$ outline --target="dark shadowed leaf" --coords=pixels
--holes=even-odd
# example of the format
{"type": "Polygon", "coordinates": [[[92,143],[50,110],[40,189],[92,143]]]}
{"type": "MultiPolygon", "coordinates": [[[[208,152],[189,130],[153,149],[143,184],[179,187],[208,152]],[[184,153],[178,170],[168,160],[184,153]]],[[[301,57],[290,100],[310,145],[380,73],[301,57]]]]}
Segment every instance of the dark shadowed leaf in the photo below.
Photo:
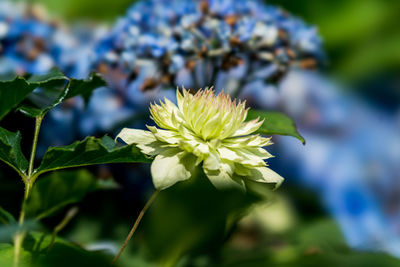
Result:
{"type": "Polygon", "coordinates": [[[244,212],[253,204],[261,200],[261,198],[251,193],[243,194],[235,190],[217,190],[209,181],[203,173],[199,173],[199,176],[177,184],[163,191],[154,202],[145,217],[141,226],[144,232],[145,239],[144,242],[151,255],[151,260],[156,262],[161,266],[178,266],[178,261],[184,257],[191,257],[200,251],[204,253],[213,253],[222,246],[226,239],[227,234],[231,231],[235,221],[244,212]]]}
{"type": "Polygon", "coordinates": [[[24,173],[28,167],[28,162],[22,153],[20,145],[21,136],[19,132],[14,133],[6,130],[0,127],[0,159],[20,173],[24,173]]]}
{"type": "Polygon", "coordinates": [[[46,86],[52,84],[62,81],[67,81],[67,78],[58,71],[54,70],[46,75],[33,76],[27,80],[21,77],[16,77],[15,79],[8,81],[0,81],[0,119],[2,118],[9,112],[14,108],[18,106],[23,100],[37,88],[42,86],[46,86]]]}
{"type": "MultiPolygon", "coordinates": [[[[41,83],[37,82],[38,78],[34,76],[29,79],[28,82],[34,82],[38,85],[35,89],[22,103],[18,108],[22,112],[29,116],[33,117],[42,116],[49,110],[64,101],[78,95],[82,95],[86,102],[87,102],[90,97],[93,90],[97,88],[106,85],[104,81],[98,74],[92,74],[88,80],[83,80],[69,79],[63,76],[64,79],[59,78],[45,83],[41,83]]],[[[59,77],[59,72],[55,71],[54,76],[59,77]]]]}
{"type": "Polygon", "coordinates": [[[9,112],[21,102],[22,102],[24,98],[32,92],[36,88],[33,86],[28,84],[23,78],[17,77],[13,81],[9,81],[5,82],[0,80],[0,120],[9,112]]]}
{"type": "Polygon", "coordinates": [[[0,208],[0,224],[11,224],[16,223],[16,221],[12,214],[5,210],[1,207],[0,208]]]}
{"type": "Polygon", "coordinates": [[[104,188],[103,183],[98,181],[89,171],[83,169],[81,170],[73,170],[57,172],[54,172],[38,180],[33,189],[27,205],[28,217],[33,217],[40,219],[50,216],[64,207],[69,204],[79,202],[89,193],[104,188]]]}
{"type": "Polygon", "coordinates": [[[261,243],[257,247],[250,250],[238,249],[232,248],[224,251],[223,260],[217,264],[217,266],[228,267],[234,267],[247,266],[251,267],[266,266],[365,266],[372,267],[376,266],[389,267],[400,265],[398,259],[384,253],[356,251],[349,248],[338,226],[332,221],[324,220],[301,225],[293,232],[287,234],[291,234],[285,237],[281,236],[279,241],[284,245],[277,246],[273,246],[269,243],[261,243]]]}
{"type": "Polygon", "coordinates": [[[100,164],[115,163],[151,162],[151,160],[140,152],[139,149],[132,145],[119,147],[109,136],[105,136],[102,138],[88,137],[82,141],[78,141],[68,146],[60,147],[52,147],[44,155],[41,165],[35,170],[35,174],[39,175],[42,173],[54,170],[75,167],[100,164]]]}
{"type": "Polygon", "coordinates": [[[258,118],[265,120],[263,124],[259,129],[257,133],[268,135],[274,134],[281,135],[285,135],[294,137],[300,140],[305,145],[305,140],[299,133],[293,120],[287,116],[279,112],[275,112],[254,110],[249,110],[247,118],[248,121],[258,118]]]}
{"type": "Polygon", "coordinates": [[[8,224],[4,224],[4,225],[0,223],[0,242],[4,242],[11,241],[17,232],[24,231],[37,230],[41,227],[40,226],[38,222],[34,220],[25,220],[25,222],[21,225],[20,226],[18,222],[11,222],[8,224]]]}
{"type": "MultiPolygon", "coordinates": [[[[105,254],[101,252],[93,251],[88,251],[72,243],[66,241],[60,238],[56,238],[54,244],[49,251],[49,246],[51,242],[51,235],[47,235],[39,232],[30,232],[26,237],[22,248],[19,267],[68,267],[77,267],[98,266],[96,267],[110,266],[111,256],[105,254]]],[[[0,243],[0,266],[5,267],[13,267],[13,246],[8,243],[0,243]]]]}
{"type": "Polygon", "coordinates": [[[94,90],[98,88],[106,85],[105,81],[103,80],[99,74],[93,73],[92,73],[88,80],[81,80],[71,79],[68,92],[65,98],[66,99],[68,99],[74,97],[78,95],[81,95],[85,101],[85,103],[88,103],[91,95],[94,90]]]}

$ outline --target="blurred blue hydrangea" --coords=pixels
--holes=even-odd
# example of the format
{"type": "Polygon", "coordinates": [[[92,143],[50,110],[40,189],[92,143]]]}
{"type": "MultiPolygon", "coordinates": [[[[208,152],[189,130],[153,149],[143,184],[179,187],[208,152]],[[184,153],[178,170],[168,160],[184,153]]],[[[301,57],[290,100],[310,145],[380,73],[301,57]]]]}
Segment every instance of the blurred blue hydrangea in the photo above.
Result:
{"type": "MultiPolygon", "coordinates": [[[[278,82],[290,68],[315,68],[322,62],[323,56],[320,39],[315,28],[288,14],[279,8],[266,5],[261,1],[210,0],[206,1],[162,0],[138,1],[129,9],[125,17],[120,18],[110,32],[95,48],[95,56],[93,67],[104,75],[113,91],[109,97],[119,98],[121,105],[118,109],[121,113],[115,112],[114,121],[119,121],[127,109],[132,111],[132,115],[147,109],[148,103],[166,96],[174,101],[174,91],[176,86],[184,86],[195,90],[209,86],[214,86],[219,90],[223,89],[237,97],[246,86],[267,88],[271,84],[278,82]]],[[[99,121],[98,129],[107,130],[100,125],[111,125],[100,121],[111,119],[94,112],[91,120],[99,121]]],[[[91,100],[96,103],[103,97],[99,94],[91,100]]]]}
{"type": "Polygon", "coordinates": [[[76,77],[82,77],[87,74],[88,68],[82,71],[82,66],[88,66],[89,60],[88,53],[84,53],[84,46],[64,27],[59,22],[49,19],[44,9],[39,6],[14,3],[7,1],[0,1],[0,75],[15,74],[23,75],[28,73],[31,74],[42,74],[48,72],[51,68],[58,67],[68,75],[76,77]]]}
{"type": "MultiPolygon", "coordinates": [[[[43,74],[48,72],[56,66],[68,76],[82,79],[87,77],[91,69],[93,54],[93,47],[100,30],[82,26],[71,31],[61,23],[50,18],[41,6],[7,1],[0,1],[0,78],[8,79],[15,75],[36,74],[43,74]]],[[[46,126],[43,131],[43,142],[39,153],[45,150],[48,145],[64,145],[73,141],[81,135],[80,130],[75,127],[83,111],[83,102],[79,99],[73,99],[50,112],[45,121],[46,126]]]]}
{"type": "Polygon", "coordinates": [[[399,202],[400,170],[400,119],[399,114],[383,111],[350,92],[331,80],[316,73],[295,71],[291,73],[282,81],[277,102],[296,122],[300,130],[307,140],[307,145],[303,146],[292,138],[279,138],[280,151],[278,153],[285,166],[281,166],[281,172],[285,172],[285,177],[291,177],[293,182],[297,182],[314,190],[319,196],[327,210],[336,218],[350,245],[356,249],[383,251],[400,258],[400,206],[399,202]],[[288,165],[292,166],[289,170],[288,165]]]}
{"type": "MultiPolygon", "coordinates": [[[[237,95],[244,85],[259,80],[273,82],[280,78],[290,67],[315,67],[323,56],[321,48],[321,41],[315,28],[307,25],[301,20],[291,16],[278,8],[269,6],[260,1],[211,0],[207,1],[159,0],[137,2],[129,9],[127,15],[119,20],[108,36],[96,46],[96,66],[99,71],[105,74],[112,86],[134,91],[138,87],[143,90],[158,88],[166,89],[180,85],[196,88],[215,85],[218,89],[225,86],[233,95],[237,95]],[[226,79],[235,80],[228,83],[226,79]]],[[[135,98],[136,94],[131,94],[127,96],[135,98]]]]}

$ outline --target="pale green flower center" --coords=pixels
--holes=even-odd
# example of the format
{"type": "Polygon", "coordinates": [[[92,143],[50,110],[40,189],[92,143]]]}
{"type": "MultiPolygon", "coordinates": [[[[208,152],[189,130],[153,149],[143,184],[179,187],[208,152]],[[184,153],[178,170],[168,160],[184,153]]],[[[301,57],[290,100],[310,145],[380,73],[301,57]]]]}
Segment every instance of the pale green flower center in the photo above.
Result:
{"type": "Polygon", "coordinates": [[[184,90],[183,95],[178,94],[178,104],[179,110],[182,114],[186,122],[186,127],[193,131],[198,136],[205,140],[218,139],[222,140],[230,136],[241,126],[247,115],[247,110],[245,107],[245,103],[233,101],[230,99],[229,95],[221,93],[215,97],[213,90],[209,89],[203,91],[201,90],[194,95],[191,94],[184,90]]]}

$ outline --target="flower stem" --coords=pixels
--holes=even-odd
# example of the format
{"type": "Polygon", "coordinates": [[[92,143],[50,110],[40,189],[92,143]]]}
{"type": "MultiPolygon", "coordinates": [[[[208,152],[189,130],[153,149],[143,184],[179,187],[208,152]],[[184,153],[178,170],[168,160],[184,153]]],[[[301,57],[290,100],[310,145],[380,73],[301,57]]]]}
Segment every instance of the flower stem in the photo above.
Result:
{"type": "Polygon", "coordinates": [[[24,199],[23,200],[20,214],[18,222],[20,228],[17,233],[14,239],[14,266],[17,267],[19,264],[20,253],[23,242],[26,232],[21,229],[23,225],[26,211],[27,201],[30,195],[31,190],[36,179],[32,179],[33,177],[33,172],[34,162],[39,133],[43,116],[38,116],[40,117],[36,117],[35,129],[33,141],[32,150],[30,158],[28,170],[28,174],[23,176],[23,181],[25,185],[24,199]]]}
{"type": "Polygon", "coordinates": [[[67,225],[75,216],[78,212],[80,210],[76,207],[72,207],[67,213],[66,215],[60,223],[55,227],[53,232],[50,244],[48,247],[48,251],[50,251],[52,248],[56,239],[58,233],[67,226],[67,225]]]}
{"type": "Polygon", "coordinates": [[[36,117],[35,129],[33,142],[31,155],[30,158],[28,173],[28,179],[32,178],[33,169],[34,165],[34,161],[35,157],[37,144],[38,140],[39,133],[43,117],[41,116],[37,116],[39,117],[36,117]]]}
{"type": "Polygon", "coordinates": [[[156,190],[147,202],[141,211],[134,224],[126,239],[118,253],[114,258],[111,264],[113,265],[118,259],[123,252],[127,245],[130,240],[135,232],[139,224],[145,213],[152,203],[160,191],[161,190],[156,190]]]}

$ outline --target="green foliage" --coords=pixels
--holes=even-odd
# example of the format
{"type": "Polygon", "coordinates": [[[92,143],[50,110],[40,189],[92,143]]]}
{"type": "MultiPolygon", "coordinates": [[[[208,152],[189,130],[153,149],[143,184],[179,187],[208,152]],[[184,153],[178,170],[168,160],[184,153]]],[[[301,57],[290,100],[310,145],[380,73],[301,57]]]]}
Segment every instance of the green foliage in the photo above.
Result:
{"type": "Polygon", "coordinates": [[[366,266],[368,267],[381,266],[385,267],[398,266],[399,261],[391,256],[379,253],[355,252],[348,247],[338,227],[332,220],[318,220],[307,225],[301,224],[284,236],[279,236],[280,246],[274,246],[270,244],[261,243],[250,251],[246,250],[239,251],[235,250],[225,250],[225,254],[222,261],[218,266],[234,267],[239,266],[301,266],[366,266]]]}
{"type": "Polygon", "coordinates": [[[397,52],[400,45],[400,29],[398,26],[398,16],[400,8],[400,1],[384,1],[380,0],[354,1],[341,0],[331,1],[309,0],[306,5],[302,1],[280,0],[268,0],[268,3],[279,5],[291,12],[302,17],[308,22],[315,24],[323,38],[324,44],[329,62],[329,70],[343,78],[356,82],[365,80],[377,75],[387,73],[398,73],[398,69],[400,65],[400,53],[397,52]]]}
{"type": "Polygon", "coordinates": [[[9,81],[0,81],[0,120],[9,112],[18,105],[30,94],[36,89],[40,87],[50,87],[56,84],[67,80],[67,78],[61,73],[55,70],[49,74],[43,75],[33,76],[28,80],[22,77],[17,77],[13,80],[9,81]]]}
{"type": "Polygon", "coordinates": [[[202,253],[206,253],[213,254],[216,249],[222,246],[225,241],[227,235],[232,229],[232,223],[245,212],[248,207],[261,199],[260,197],[255,195],[250,192],[247,194],[242,194],[234,189],[222,191],[218,190],[212,185],[204,174],[202,174],[187,181],[179,183],[163,191],[156,200],[149,211],[143,223],[145,239],[144,241],[153,261],[157,262],[162,266],[176,266],[177,262],[183,257],[188,257],[202,253]]]}
{"type": "Polygon", "coordinates": [[[0,81],[0,119],[4,117],[10,111],[15,108],[27,115],[33,117],[43,116],[49,110],[63,101],[81,94],[87,103],[93,90],[97,88],[105,85],[105,81],[97,74],[92,74],[88,80],[82,80],[70,79],[54,68],[50,73],[43,75],[35,75],[28,78],[18,77],[10,81],[0,81]]]}
{"type": "Polygon", "coordinates": [[[100,75],[96,73],[92,73],[88,79],[89,80],[86,80],[70,79],[70,82],[68,90],[64,100],[80,95],[82,96],[85,101],[85,103],[88,103],[91,96],[94,90],[98,88],[106,85],[105,81],[102,79],[100,75]]]}
{"type": "Polygon", "coordinates": [[[301,136],[296,127],[292,119],[285,115],[279,112],[274,112],[270,111],[268,112],[257,110],[249,110],[247,120],[251,120],[257,118],[263,119],[265,120],[263,124],[257,132],[262,134],[269,135],[274,134],[291,136],[296,138],[300,140],[305,145],[305,139],[301,136]]]}
{"type": "MultiPolygon", "coordinates": [[[[37,232],[31,232],[27,237],[22,250],[21,261],[19,266],[24,267],[30,266],[31,267],[49,267],[53,266],[68,267],[72,266],[77,267],[96,266],[100,267],[105,266],[110,266],[110,257],[100,252],[91,252],[57,237],[51,249],[49,247],[51,243],[51,237],[52,236],[37,232]]],[[[2,243],[0,246],[0,266],[4,267],[13,266],[13,247],[7,243],[2,243]]]]}
{"type": "Polygon", "coordinates": [[[1,207],[0,208],[0,224],[6,224],[4,225],[16,223],[15,218],[8,212],[1,207]]]}
{"type": "Polygon", "coordinates": [[[0,127],[0,160],[1,160],[13,168],[19,173],[23,173],[27,170],[28,166],[28,162],[24,156],[21,151],[20,143],[21,139],[21,134],[18,132],[14,133],[6,130],[0,127]]]}
{"type": "Polygon", "coordinates": [[[132,145],[120,147],[109,136],[105,136],[101,138],[88,137],[82,141],[78,141],[68,146],[60,147],[51,147],[45,154],[41,164],[35,172],[38,175],[50,171],[74,167],[111,163],[122,163],[145,162],[150,162],[151,160],[141,153],[136,147],[132,145]]]}
{"type": "Polygon", "coordinates": [[[82,80],[70,79],[62,76],[57,70],[47,75],[54,78],[52,81],[44,84],[40,82],[37,82],[38,77],[32,76],[27,82],[33,82],[38,85],[34,91],[18,106],[18,110],[31,117],[35,117],[42,116],[50,110],[62,102],[78,95],[82,95],[87,102],[93,90],[106,84],[97,74],[92,74],[90,78],[86,81],[82,80]],[[57,79],[53,77],[59,77],[57,79]]]}
{"type": "Polygon", "coordinates": [[[27,217],[34,217],[37,219],[41,219],[52,215],[67,205],[79,202],[89,193],[99,189],[105,189],[104,183],[99,183],[89,171],[81,169],[83,170],[73,170],[58,172],[54,172],[38,180],[33,189],[30,197],[27,203],[27,217]]]}

